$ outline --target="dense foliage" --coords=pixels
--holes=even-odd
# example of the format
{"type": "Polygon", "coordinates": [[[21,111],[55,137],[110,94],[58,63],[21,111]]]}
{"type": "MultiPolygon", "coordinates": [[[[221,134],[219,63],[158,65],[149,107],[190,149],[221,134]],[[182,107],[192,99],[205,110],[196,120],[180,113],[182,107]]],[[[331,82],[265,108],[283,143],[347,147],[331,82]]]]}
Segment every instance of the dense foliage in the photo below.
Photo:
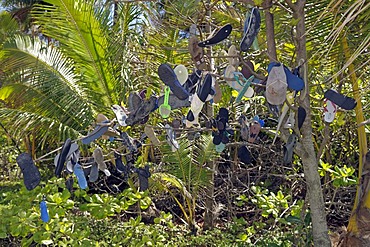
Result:
{"type": "MultiPolygon", "coordinates": [[[[3,1],[10,13],[0,12],[0,146],[0,246],[283,246],[311,246],[313,241],[311,215],[306,197],[307,191],[302,161],[295,155],[292,164],[282,164],[284,140],[279,138],[273,143],[278,116],[269,107],[262,92],[257,92],[254,97],[235,104],[236,93],[223,81],[223,72],[227,63],[227,50],[230,44],[238,44],[242,37],[243,23],[250,6],[242,1],[185,1],[131,2],[49,0],[45,1],[3,1]],[[234,29],[227,41],[213,46],[208,55],[223,92],[221,103],[211,105],[216,116],[220,107],[228,107],[230,114],[230,123],[236,134],[221,154],[215,152],[210,130],[197,130],[201,137],[193,139],[187,138],[193,132],[186,130],[177,132],[180,148],[174,153],[166,141],[164,124],[187,114],[187,109],[174,110],[169,119],[163,120],[157,111],[152,113],[147,124],[153,126],[161,142],[161,147],[155,147],[147,140],[141,148],[134,165],[138,167],[150,166],[149,190],[142,192],[138,190],[138,177],[133,173],[125,182],[120,174],[112,172],[112,177],[106,178],[101,173],[98,182],[89,183],[89,190],[81,190],[75,180],[72,191],[66,189],[65,178],[55,178],[54,173],[53,154],[38,160],[42,156],[59,147],[68,138],[76,139],[87,134],[98,113],[104,113],[110,120],[115,117],[109,106],[116,104],[128,106],[127,99],[130,92],[147,89],[147,96],[162,93],[162,83],[156,74],[160,63],[185,64],[190,70],[193,66],[188,50],[189,26],[194,23],[201,27],[199,37],[204,40],[210,30],[231,22],[234,29]],[[238,119],[242,113],[250,120],[256,115],[265,120],[258,142],[248,145],[253,161],[248,166],[239,161],[237,152],[240,142],[238,119]],[[15,161],[18,154],[25,151],[31,153],[42,176],[41,185],[31,191],[25,189],[19,168],[15,161]],[[203,229],[209,200],[213,203],[214,228],[209,230],[203,229]],[[51,220],[47,223],[41,221],[39,203],[45,197],[51,220]]],[[[310,1],[306,3],[307,46],[313,135],[312,139],[319,164],[319,174],[321,179],[329,228],[333,232],[347,225],[354,202],[358,180],[359,138],[369,139],[369,127],[365,125],[366,136],[360,136],[356,122],[357,111],[338,111],[334,122],[330,124],[323,122],[323,95],[326,89],[333,88],[353,98],[357,92],[363,105],[362,114],[369,120],[369,66],[368,51],[370,42],[369,27],[370,10],[366,1],[352,1],[310,1]],[[355,90],[352,78],[354,74],[360,90],[355,90]]],[[[295,26],[299,20],[292,17],[288,1],[275,1],[270,10],[274,15],[277,58],[291,68],[302,62],[296,60],[295,26]]],[[[267,74],[267,66],[271,59],[266,53],[266,26],[263,13],[261,31],[252,52],[241,56],[254,62],[257,73],[263,80],[267,74]]],[[[102,147],[110,170],[115,171],[113,151],[122,149],[122,144],[99,139],[92,146],[81,146],[82,157],[90,157],[96,145],[102,147]]],[[[139,139],[144,129],[142,125],[121,128],[135,138],[139,139]]],[[[265,1],[256,1],[252,5],[265,9],[265,1]]]]}

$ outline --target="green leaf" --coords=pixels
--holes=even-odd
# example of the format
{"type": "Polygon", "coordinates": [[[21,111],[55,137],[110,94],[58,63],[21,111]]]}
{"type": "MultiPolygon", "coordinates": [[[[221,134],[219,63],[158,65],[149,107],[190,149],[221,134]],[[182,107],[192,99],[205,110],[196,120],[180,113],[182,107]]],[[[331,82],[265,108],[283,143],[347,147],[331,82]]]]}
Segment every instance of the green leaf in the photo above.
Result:
{"type": "Polygon", "coordinates": [[[291,223],[298,224],[304,224],[304,222],[298,217],[289,215],[289,216],[286,217],[286,221],[291,223]]]}

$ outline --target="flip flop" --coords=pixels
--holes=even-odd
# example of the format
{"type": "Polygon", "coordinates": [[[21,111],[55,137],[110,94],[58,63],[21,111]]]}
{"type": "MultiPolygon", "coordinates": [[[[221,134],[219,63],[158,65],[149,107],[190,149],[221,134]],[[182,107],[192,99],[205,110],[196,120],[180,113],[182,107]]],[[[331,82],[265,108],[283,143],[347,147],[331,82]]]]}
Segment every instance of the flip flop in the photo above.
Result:
{"type": "Polygon", "coordinates": [[[144,132],[150,140],[154,146],[159,146],[160,144],[160,142],[155,133],[152,127],[151,127],[147,125],[144,128],[144,132]]]}
{"type": "Polygon", "coordinates": [[[26,153],[21,153],[21,154],[17,156],[16,161],[22,172],[23,176],[24,183],[27,190],[32,190],[40,183],[41,177],[40,173],[38,169],[35,165],[30,154],[26,153]]]}
{"type": "Polygon", "coordinates": [[[261,127],[261,125],[259,121],[254,120],[251,126],[250,127],[250,136],[249,134],[248,142],[253,143],[254,143],[260,131],[261,127]]]}
{"type": "Polygon", "coordinates": [[[121,131],[120,136],[122,140],[123,145],[125,145],[131,153],[136,153],[138,151],[137,146],[133,144],[133,140],[132,139],[127,133],[128,132],[122,132],[121,131]]]}
{"type": "MultiPolygon", "coordinates": [[[[141,90],[139,94],[143,101],[145,102],[147,98],[146,93],[147,95],[147,91],[148,90],[145,89],[141,90]]],[[[149,115],[144,116],[146,117],[142,117],[144,118],[140,120],[140,124],[145,124],[149,119],[149,115]]],[[[157,103],[156,103],[154,108],[156,109],[158,105],[157,103]]],[[[151,111],[153,111],[152,109],[151,111]]]]}
{"type": "Polygon", "coordinates": [[[335,118],[336,112],[337,112],[337,108],[336,104],[335,104],[331,101],[327,99],[325,99],[324,102],[324,121],[328,123],[332,123],[335,118]]]}
{"type": "Polygon", "coordinates": [[[300,130],[305,120],[306,116],[306,110],[302,107],[298,107],[298,115],[297,113],[298,117],[297,115],[298,121],[298,126],[299,130],[300,130]]]}
{"type": "Polygon", "coordinates": [[[69,173],[73,173],[73,168],[75,163],[76,164],[78,161],[80,156],[80,152],[81,151],[77,150],[76,151],[72,153],[69,157],[67,155],[66,171],[69,173]]]}
{"type": "Polygon", "coordinates": [[[206,74],[202,84],[201,83],[198,87],[198,91],[197,93],[199,98],[202,102],[206,102],[207,101],[208,95],[210,95],[212,90],[212,86],[213,78],[210,74],[206,74]]]}
{"type": "Polygon", "coordinates": [[[89,182],[92,182],[93,183],[97,181],[99,176],[99,171],[98,164],[95,162],[93,162],[92,166],[91,164],[91,169],[89,175],[89,182]]]}
{"type": "Polygon", "coordinates": [[[71,146],[71,140],[69,137],[65,142],[62,147],[55,171],[55,175],[59,178],[61,175],[62,170],[63,170],[66,159],[71,146]]]}
{"type": "Polygon", "coordinates": [[[330,89],[325,92],[324,97],[332,102],[338,106],[346,110],[351,110],[355,108],[357,104],[357,102],[353,98],[346,96],[343,95],[333,90],[330,89]]]}
{"type": "Polygon", "coordinates": [[[295,112],[291,110],[289,112],[289,116],[285,124],[284,123],[284,128],[287,129],[292,129],[294,127],[295,123],[295,112]]]}
{"type": "Polygon", "coordinates": [[[211,121],[211,126],[213,130],[212,134],[213,136],[213,142],[215,145],[219,145],[220,143],[227,144],[229,141],[229,135],[232,135],[233,133],[231,130],[230,134],[227,130],[226,132],[228,126],[229,114],[228,110],[225,108],[220,108],[217,116],[215,120],[211,121]]]}
{"type": "Polygon", "coordinates": [[[277,63],[270,63],[269,68],[269,72],[266,84],[266,93],[265,95],[268,102],[273,105],[279,105],[283,104],[286,98],[287,88],[287,82],[286,75],[284,70],[284,66],[281,64],[275,65],[273,65],[277,63]]]}
{"type": "Polygon", "coordinates": [[[166,138],[167,142],[171,147],[172,152],[174,152],[178,150],[179,149],[179,145],[177,141],[176,140],[175,133],[172,127],[168,124],[167,124],[164,126],[166,130],[166,138]]]}
{"type": "MultiPolygon", "coordinates": [[[[222,97],[222,91],[217,80],[212,75],[212,78],[214,86],[215,94],[210,98],[212,98],[214,103],[219,103],[221,101],[222,97]]],[[[212,94],[213,93],[209,94],[212,95],[212,94]]]]}
{"type": "Polygon", "coordinates": [[[224,78],[228,86],[229,86],[233,89],[237,91],[238,91],[239,85],[236,81],[234,75],[234,74],[236,71],[235,67],[231,65],[228,65],[225,69],[224,74],[224,78]]]}
{"type": "Polygon", "coordinates": [[[98,169],[104,172],[106,176],[110,176],[111,174],[109,170],[107,168],[106,163],[105,165],[102,149],[99,147],[98,147],[93,151],[93,155],[94,160],[98,165],[98,169]]]}
{"type": "Polygon", "coordinates": [[[218,114],[217,119],[222,120],[220,119],[225,119],[223,120],[225,124],[229,121],[229,113],[227,109],[222,107],[222,108],[219,109],[219,113],[218,114]]]}
{"type": "Polygon", "coordinates": [[[240,46],[240,50],[246,52],[251,46],[256,38],[258,33],[260,29],[260,25],[261,19],[260,14],[258,8],[254,7],[252,10],[250,15],[248,14],[246,19],[244,23],[244,33],[240,46]]]}
{"type": "Polygon", "coordinates": [[[148,189],[149,188],[149,184],[148,179],[151,175],[150,171],[149,170],[149,166],[147,165],[143,168],[135,168],[135,170],[134,170],[138,175],[139,179],[139,183],[140,191],[144,191],[148,189]]]}
{"type": "Polygon", "coordinates": [[[236,67],[238,67],[239,63],[238,52],[235,45],[231,45],[228,50],[228,58],[227,58],[229,65],[236,67]]]}
{"type": "Polygon", "coordinates": [[[128,99],[128,109],[130,114],[135,113],[139,107],[142,103],[143,100],[138,92],[130,92],[128,99]]]}
{"type": "MultiPolygon", "coordinates": [[[[279,118],[278,123],[275,134],[272,144],[274,144],[276,140],[277,136],[282,124],[285,117],[289,109],[289,107],[285,102],[282,108],[281,113],[281,114],[279,118]]],[[[292,93],[288,93],[286,97],[286,101],[287,100],[289,104],[292,104],[294,100],[294,94],[292,93]]]]}
{"type": "Polygon", "coordinates": [[[210,37],[207,40],[199,42],[198,45],[199,47],[203,47],[215,45],[215,44],[219,43],[227,38],[230,34],[232,30],[232,28],[231,24],[226,24],[218,30],[210,37]]]}
{"type": "Polygon", "coordinates": [[[255,72],[254,65],[251,61],[247,60],[246,62],[245,60],[246,65],[243,64],[241,72],[246,79],[251,78],[249,77],[253,76],[252,70],[254,72],[255,72]]]}
{"type": "Polygon", "coordinates": [[[188,71],[186,67],[184,65],[180,64],[181,65],[177,65],[174,69],[174,73],[176,74],[178,80],[182,86],[184,85],[187,80],[189,75],[188,76],[188,71]]]}
{"type": "Polygon", "coordinates": [[[138,107],[134,112],[130,112],[126,121],[127,125],[129,125],[131,126],[142,121],[147,117],[148,117],[150,113],[154,111],[157,107],[157,98],[154,96],[150,96],[150,98],[146,100],[142,100],[141,99],[140,104],[138,107]]]}
{"type": "MultiPolygon", "coordinates": [[[[66,156],[66,160],[69,160],[71,158],[72,154],[78,151],[79,149],[79,147],[77,143],[71,143],[70,147],[66,156]]],[[[55,156],[54,161],[54,166],[57,167],[59,158],[60,157],[60,153],[59,153],[55,156]]]]}
{"type": "Polygon", "coordinates": [[[242,146],[238,148],[238,156],[239,160],[245,164],[251,164],[252,162],[252,160],[250,152],[246,147],[247,146],[242,146]]]}
{"type": "MultiPolygon", "coordinates": [[[[224,75],[225,80],[228,85],[239,93],[238,96],[243,97],[245,97],[249,98],[253,96],[254,92],[253,88],[251,87],[250,86],[250,82],[248,82],[247,78],[246,80],[242,73],[236,71],[235,67],[228,65],[225,70],[224,75]],[[245,94],[240,93],[242,90],[245,94]]],[[[250,79],[253,80],[253,78],[250,79]]]]}
{"type": "Polygon", "coordinates": [[[293,152],[298,140],[298,137],[294,134],[290,134],[292,135],[289,135],[287,142],[284,146],[283,149],[284,155],[283,160],[284,164],[288,164],[292,162],[293,154],[293,152]]]}
{"type": "Polygon", "coordinates": [[[81,142],[86,145],[90,144],[93,141],[101,137],[107,132],[109,128],[108,123],[109,125],[109,119],[102,114],[98,114],[97,117],[97,124],[93,131],[89,133],[88,134],[88,135],[81,139],[81,142]]]}
{"type": "Polygon", "coordinates": [[[239,119],[239,123],[241,127],[240,131],[240,135],[243,140],[246,141],[247,141],[250,135],[249,132],[249,126],[248,126],[246,117],[243,115],[241,115],[239,119]]]}
{"type": "MultiPolygon", "coordinates": [[[[171,109],[178,109],[188,107],[190,107],[190,103],[189,99],[181,100],[178,98],[173,94],[169,94],[168,104],[171,106],[171,109]]],[[[158,98],[158,104],[159,106],[163,104],[164,103],[165,95],[163,95],[158,98]]]]}
{"type": "Polygon", "coordinates": [[[242,73],[238,72],[234,72],[234,77],[237,82],[238,85],[240,85],[236,87],[239,88],[238,93],[239,91],[238,95],[235,100],[236,103],[239,103],[243,97],[247,97],[250,98],[253,96],[254,92],[253,88],[249,86],[251,85],[251,83],[254,78],[254,76],[253,75],[247,79],[244,77],[242,73]]]}
{"type": "Polygon", "coordinates": [[[215,147],[216,152],[220,153],[223,152],[226,147],[226,145],[225,144],[221,142],[222,143],[220,143],[217,145],[215,147]]]}
{"type": "Polygon", "coordinates": [[[65,181],[65,185],[69,192],[72,192],[73,188],[73,185],[74,181],[72,176],[70,177],[65,181]]]}
{"type": "Polygon", "coordinates": [[[40,203],[40,210],[41,220],[46,223],[49,222],[50,219],[48,211],[46,202],[44,198],[43,199],[40,203]]]}
{"type": "Polygon", "coordinates": [[[213,144],[218,145],[221,143],[222,143],[222,138],[220,134],[219,133],[217,134],[213,133],[213,144]]]}
{"type": "Polygon", "coordinates": [[[169,64],[161,64],[158,69],[158,74],[160,78],[165,84],[165,85],[169,86],[172,92],[180,99],[184,100],[188,98],[189,94],[185,89],[180,83],[174,71],[169,64]]]}
{"type": "Polygon", "coordinates": [[[83,169],[79,163],[76,163],[73,170],[75,175],[77,178],[77,180],[78,184],[81,189],[85,189],[88,188],[87,182],[83,169]]]}
{"type": "Polygon", "coordinates": [[[186,127],[190,128],[191,127],[193,126],[198,127],[199,125],[199,114],[201,111],[203,107],[204,103],[199,97],[196,93],[192,97],[191,103],[191,107],[187,115],[186,120],[186,127]]]}
{"type": "Polygon", "coordinates": [[[202,76],[202,71],[200,70],[195,70],[188,78],[186,82],[185,83],[185,88],[190,94],[194,94],[195,92],[196,85],[197,85],[199,81],[202,76]]]}
{"type": "Polygon", "coordinates": [[[116,116],[116,118],[120,126],[127,126],[126,121],[127,117],[127,113],[123,107],[118,105],[112,105],[111,108],[115,114],[116,116]]]}
{"type": "Polygon", "coordinates": [[[303,90],[303,89],[305,85],[303,79],[299,77],[298,73],[296,72],[295,74],[284,65],[284,70],[286,75],[288,88],[292,90],[299,91],[303,90]]]}
{"type": "Polygon", "coordinates": [[[201,70],[205,70],[207,66],[207,65],[204,58],[204,53],[203,48],[199,47],[198,45],[199,41],[197,37],[196,36],[192,36],[189,38],[189,42],[188,49],[194,63],[197,69],[201,70]]]}
{"type": "Polygon", "coordinates": [[[123,173],[124,175],[124,179],[127,180],[129,176],[129,167],[125,165],[122,161],[122,157],[119,153],[115,152],[114,153],[116,168],[119,173],[123,173]]]}

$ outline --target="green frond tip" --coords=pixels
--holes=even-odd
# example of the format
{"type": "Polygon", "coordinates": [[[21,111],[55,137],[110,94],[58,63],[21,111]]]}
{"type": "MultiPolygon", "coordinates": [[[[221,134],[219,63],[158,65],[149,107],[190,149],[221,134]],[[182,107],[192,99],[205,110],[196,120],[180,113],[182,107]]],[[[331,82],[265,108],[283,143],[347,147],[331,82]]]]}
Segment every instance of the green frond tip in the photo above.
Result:
{"type": "Polygon", "coordinates": [[[154,175],[153,173],[152,179],[158,182],[161,182],[168,190],[170,185],[178,189],[182,195],[189,199],[192,199],[192,196],[183,183],[180,179],[173,175],[166,173],[155,173],[154,175]]]}

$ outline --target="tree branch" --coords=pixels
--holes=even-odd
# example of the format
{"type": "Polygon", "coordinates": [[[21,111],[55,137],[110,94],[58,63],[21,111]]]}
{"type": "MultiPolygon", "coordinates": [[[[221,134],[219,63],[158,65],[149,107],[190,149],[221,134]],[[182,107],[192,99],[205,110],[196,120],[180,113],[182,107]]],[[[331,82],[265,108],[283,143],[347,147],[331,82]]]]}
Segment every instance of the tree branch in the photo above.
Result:
{"type": "Polygon", "coordinates": [[[296,4],[295,4],[290,0],[285,0],[285,1],[294,12],[298,9],[297,8],[296,4]]]}

